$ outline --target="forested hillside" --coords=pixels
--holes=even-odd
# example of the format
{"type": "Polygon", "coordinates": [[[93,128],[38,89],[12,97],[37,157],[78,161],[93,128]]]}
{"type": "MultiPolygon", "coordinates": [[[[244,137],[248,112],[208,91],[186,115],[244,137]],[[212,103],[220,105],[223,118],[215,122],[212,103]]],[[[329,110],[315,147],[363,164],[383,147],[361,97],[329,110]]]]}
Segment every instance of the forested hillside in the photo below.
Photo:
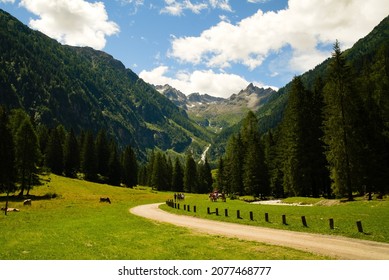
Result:
{"type": "Polygon", "coordinates": [[[229,138],[226,151],[219,163],[219,186],[227,192],[231,192],[258,196],[271,195],[276,197],[295,196],[307,196],[346,197],[352,201],[354,194],[377,193],[381,195],[389,192],[388,182],[389,166],[389,17],[381,22],[370,34],[356,43],[353,48],[342,52],[339,42],[335,43],[331,59],[327,60],[313,70],[295,78],[275,95],[272,100],[257,112],[257,116],[250,115],[236,128],[233,136],[229,138]],[[257,133],[247,133],[254,125],[257,133]],[[259,148],[255,144],[255,139],[261,139],[259,148]],[[256,164],[256,173],[251,169],[256,164]],[[257,151],[255,159],[252,151],[257,151]]]}
{"type": "Polygon", "coordinates": [[[90,130],[96,135],[99,130],[104,129],[111,138],[112,136],[121,148],[129,144],[135,148],[139,156],[145,157],[146,150],[157,147],[163,150],[170,149],[183,153],[191,144],[195,138],[209,141],[208,135],[189,118],[186,113],[156,91],[153,87],[146,83],[130,70],[125,68],[123,64],[106,53],[88,48],[71,47],[62,45],[39,32],[33,31],[5,12],[0,10],[0,104],[9,109],[22,108],[31,116],[35,124],[44,124],[50,128],[62,125],[68,130],[73,129],[77,135],[82,131],[90,130]]]}

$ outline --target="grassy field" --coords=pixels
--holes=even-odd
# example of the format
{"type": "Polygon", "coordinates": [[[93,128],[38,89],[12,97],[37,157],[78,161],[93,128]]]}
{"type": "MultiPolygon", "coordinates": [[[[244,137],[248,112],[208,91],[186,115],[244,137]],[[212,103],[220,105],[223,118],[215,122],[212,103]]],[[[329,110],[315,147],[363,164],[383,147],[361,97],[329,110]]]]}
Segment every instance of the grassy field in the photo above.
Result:
{"type": "Polygon", "coordinates": [[[180,210],[169,207],[165,205],[161,207],[170,212],[217,220],[282,229],[325,234],[339,235],[356,238],[385,242],[389,243],[389,201],[386,199],[380,201],[376,200],[370,201],[359,199],[353,202],[342,202],[339,200],[328,200],[312,198],[289,198],[282,201],[290,204],[313,205],[312,206],[261,205],[248,203],[241,200],[233,200],[210,202],[206,195],[187,194],[185,201],[180,201],[180,210]],[[362,221],[363,233],[359,233],[356,223],[358,221],[362,221]],[[329,223],[329,219],[333,219],[335,228],[330,230],[329,223]],[[190,205],[191,212],[183,211],[184,205],[190,205]],[[303,226],[301,216],[305,216],[307,223],[307,227],[303,226]],[[286,216],[287,225],[283,225],[282,215],[286,216]],[[240,210],[241,219],[237,219],[237,210],[240,210]],[[269,222],[265,222],[265,213],[268,213],[269,222]],[[196,213],[193,213],[193,207],[195,204],[197,209],[196,213]],[[228,209],[228,217],[225,217],[225,209],[228,209]],[[250,211],[253,212],[253,220],[250,219],[250,211]],[[216,217],[216,208],[218,208],[219,215],[216,217]],[[207,214],[208,206],[212,214],[207,214]]]}
{"type": "MultiPolygon", "coordinates": [[[[238,259],[242,260],[249,259],[326,259],[324,257],[287,248],[274,246],[228,238],[193,233],[187,229],[165,224],[157,223],[129,214],[129,208],[141,204],[160,202],[172,197],[172,193],[158,193],[146,188],[126,189],[50,175],[50,182],[47,177],[44,185],[33,189],[30,193],[33,197],[32,206],[23,206],[22,200],[13,197],[9,207],[19,208],[21,212],[11,212],[6,216],[0,212],[0,260],[33,260],[37,259],[46,260],[150,260],[160,259],[169,260],[179,259],[184,260],[238,259]],[[112,204],[100,203],[98,198],[109,195],[112,204]]],[[[0,195],[0,207],[5,206],[5,197],[0,195]]]]}

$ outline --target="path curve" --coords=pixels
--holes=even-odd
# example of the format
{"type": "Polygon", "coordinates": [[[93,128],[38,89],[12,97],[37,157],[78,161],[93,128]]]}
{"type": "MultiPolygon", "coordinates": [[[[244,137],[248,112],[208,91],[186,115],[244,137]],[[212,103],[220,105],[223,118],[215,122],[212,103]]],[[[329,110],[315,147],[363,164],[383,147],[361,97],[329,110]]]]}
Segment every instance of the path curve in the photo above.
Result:
{"type": "Polygon", "coordinates": [[[142,205],[129,209],[132,214],[160,222],[168,223],[188,228],[202,233],[220,235],[275,245],[293,248],[300,250],[344,260],[350,259],[353,260],[389,260],[389,244],[385,243],[355,239],[345,237],[317,234],[298,232],[246,225],[203,219],[189,216],[172,214],[162,210],[159,207],[162,203],[142,205]]]}

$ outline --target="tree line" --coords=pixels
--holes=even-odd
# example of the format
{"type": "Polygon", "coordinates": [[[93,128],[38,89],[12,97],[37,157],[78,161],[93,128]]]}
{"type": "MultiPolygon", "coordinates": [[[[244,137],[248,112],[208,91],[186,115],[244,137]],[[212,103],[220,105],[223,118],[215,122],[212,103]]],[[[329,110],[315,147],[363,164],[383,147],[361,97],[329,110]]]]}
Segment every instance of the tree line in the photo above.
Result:
{"type": "Polygon", "coordinates": [[[304,83],[302,77],[295,77],[292,82],[286,108],[279,127],[259,136],[258,120],[252,112],[248,114],[239,133],[232,136],[228,143],[225,154],[219,161],[217,185],[227,192],[251,195],[260,197],[270,195],[275,197],[304,196],[346,197],[351,201],[355,194],[375,193],[386,194],[389,190],[388,178],[389,174],[389,128],[388,117],[389,107],[388,46],[382,48],[376,52],[372,65],[366,66],[366,71],[359,75],[353,70],[359,65],[350,65],[345,58],[336,41],[326,75],[317,78],[310,90],[304,83]]]}
{"type": "Polygon", "coordinates": [[[198,162],[196,162],[191,152],[187,152],[185,157],[179,156],[173,158],[160,151],[151,151],[147,163],[140,168],[139,175],[139,184],[151,186],[154,189],[160,191],[168,191],[194,193],[210,193],[213,189],[213,180],[210,166],[207,158],[198,162]]]}
{"type": "Polygon", "coordinates": [[[130,145],[121,151],[114,140],[108,138],[104,130],[99,131],[96,136],[90,131],[82,131],[77,137],[72,129],[68,132],[62,125],[51,129],[41,124],[35,125],[31,118],[21,109],[16,109],[9,111],[0,106],[0,192],[9,193],[19,191],[19,195],[29,194],[30,188],[39,183],[38,174],[46,170],[56,174],[71,177],[77,177],[82,174],[83,178],[90,181],[103,182],[116,186],[123,185],[130,187],[137,185],[138,179],[138,163],[134,152],[130,145]]]}

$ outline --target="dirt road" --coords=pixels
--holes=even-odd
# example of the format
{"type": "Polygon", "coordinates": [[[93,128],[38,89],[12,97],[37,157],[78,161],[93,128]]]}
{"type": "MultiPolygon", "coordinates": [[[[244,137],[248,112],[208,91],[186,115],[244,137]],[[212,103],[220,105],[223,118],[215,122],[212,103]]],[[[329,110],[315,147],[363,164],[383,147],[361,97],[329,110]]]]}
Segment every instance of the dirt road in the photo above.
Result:
{"type": "Polygon", "coordinates": [[[161,222],[168,223],[189,228],[202,233],[220,235],[253,241],[288,247],[318,254],[325,255],[336,259],[349,260],[389,260],[389,244],[343,237],[280,230],[223,222],[215,221],[180,215],[175,215],[159,209],[160,202],[156,204],[151,204],[138,206],[129,210],[132,214],[161,222]]]}

